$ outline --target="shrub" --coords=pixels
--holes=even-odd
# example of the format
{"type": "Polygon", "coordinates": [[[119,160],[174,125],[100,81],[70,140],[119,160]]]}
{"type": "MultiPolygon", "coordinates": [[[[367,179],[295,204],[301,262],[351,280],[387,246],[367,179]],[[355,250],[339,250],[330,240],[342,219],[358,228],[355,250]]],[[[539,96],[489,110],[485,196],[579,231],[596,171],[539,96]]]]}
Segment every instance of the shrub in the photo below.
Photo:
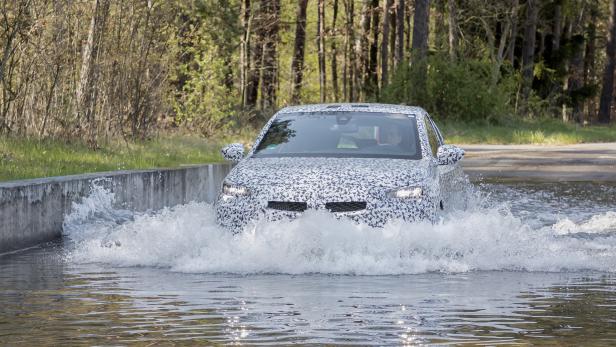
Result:
{"type": "Polygon", "coordinates": [[[423,107],[436,117],[442,119],[450,119],[458,121],[482,121],[495,122],[501,117],[512,113],[511,101],[515,93],[515,83],[513,75],[495,83],[493,76],[493,64],[479,60],[462,60],[454,62],[445,57],[439,56],[431,56],[427,62],[427,76],[426,87],[424,91],[417,90],[413,87],[422,85],[420,79],[422,74],[415,68],[405,63],[395,74],[390,85],[383,89],[380,99],[385,102],[414,104],[423,107]]]}
{"type": "MultiPolygon", "coordinates": [[[[174,103],[174,109],[177,122],[186,124],[199,130],[203,135],[210,136],[220,130],[224,130],[233,125],[233,116],[236,112],[237,92],[225,84],[227,62],[220,58],[216,46],[203,43],[199,46],[202,50],[194,52],[195,59],[188,64],[187,63],[183,72],[186,77],[181,93],[177,93],[174,103]]],[[[201,40],[207,40],[204,36],[201,40]]]]}

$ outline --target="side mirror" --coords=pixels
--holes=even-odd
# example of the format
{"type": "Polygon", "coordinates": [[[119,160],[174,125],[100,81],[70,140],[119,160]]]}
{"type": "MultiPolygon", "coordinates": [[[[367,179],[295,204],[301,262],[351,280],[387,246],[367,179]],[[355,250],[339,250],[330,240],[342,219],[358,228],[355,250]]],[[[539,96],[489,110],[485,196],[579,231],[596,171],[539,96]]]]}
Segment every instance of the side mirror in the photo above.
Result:
{"type": "Polygon", "coordinates": [[[222,147],[221,154],[222,154],[224,159],[228,161],[237,162],[239,162],[244,156],[244,148],[243,144],[239,143],[234,143],[228,145],[223,148],[222,147]]]}
{"type": "Polygon", "coordinates": [[[439,165],[449,165],[454,164],[461,160],[465,154],[464,150],[456,146],[452,145],[443,145],[438,148],[437,155],[437,160],[439,165]]]}

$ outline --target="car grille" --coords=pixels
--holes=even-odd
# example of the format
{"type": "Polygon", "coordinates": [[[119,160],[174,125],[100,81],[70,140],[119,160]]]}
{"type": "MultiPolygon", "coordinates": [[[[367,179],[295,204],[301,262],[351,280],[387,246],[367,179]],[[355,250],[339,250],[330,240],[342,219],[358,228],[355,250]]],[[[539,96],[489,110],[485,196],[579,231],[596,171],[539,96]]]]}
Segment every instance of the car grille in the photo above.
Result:
{"type": "Polygon", "coordinates": [[[366,209],[366,202],[328,202],[325,206],[329,211],[334,212],[350,212],[362,210],[366,209]]]}
{"type": "Polygon", "coordinates": [[[307,203],[305,202],[297,202],[277,201],[268,201],[268,203],[267,207],[271,209],[286,211],[297,212],[302,212],[306,210],[307,208],[307,203]]]}

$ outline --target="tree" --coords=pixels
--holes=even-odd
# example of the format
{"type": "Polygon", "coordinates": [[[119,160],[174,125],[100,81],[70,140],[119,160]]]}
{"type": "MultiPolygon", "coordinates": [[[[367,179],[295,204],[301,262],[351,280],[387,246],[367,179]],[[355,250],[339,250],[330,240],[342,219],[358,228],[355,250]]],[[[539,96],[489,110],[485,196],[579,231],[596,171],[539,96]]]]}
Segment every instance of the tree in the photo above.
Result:
{"type": "Polygon", "coordinates": [[[524,100],[528,100],[531,93],[532,87],[534,67],[534,58],[535,44],[537,21],[538,21],[539,5],[537,0],[527,0],[526,17],[524,40],[522,56],[522,73],[523,79],[522,94],[524,100]]]}
{"type": "Polygon", "coordinates": [[[583,82],[585,86],[591,90],[592,94],[587,100],[587,111],[588,120],[591,122],[595,120],[597,115],[595,97],[594,99],[595,89],[595,74],[596,48],[597,24],[599,14],[598,1],[592,0],[590,7],[590,18],[587,24],[586,31],[587,37],[585,51],[584,65],[583,82]]]}
{"type": "Polygon", "coordinates": [[[388,56],[389,50],[389,40],[390,20],[391,16],[392,0],[386,0],[384,9],[383,18],[382,30],[381,51],[381,86],[384,87],[388,84],[388,73],[389,75],[388,66],[389,60],[388,56]]]}
{"type": "Polygon", "coordinates": [[[325,53],[325,0],[318,0],[317,28],[317,48],[319,71],[320,100],[322,103],[326,101],[326,76],[325,53]]]}
{"type": "Polygon", "coordinates": [[[1,22],[0,26],[2,30],[0,34],[1,41],[0,74],[0,86],[2,90],[1,98],[1,102],[2,109],[0,115],[0,133],[9,133],[12,129],[12,122],[9,118],[10,111],[13,104],[18,98],[17,91],[18,87],[14,84],[24,81],[15,81],[16,68],[20,65],[19,48],[24,42],[20,39],[31,26],[29,15],[29,11],[30,1],[22,1],[13,3],[5,1],[0,9],[1,22]]]}
{"type": "Polygon", "coordinates": [[[560,1],[556,1],[554,9],[554,22],[552,32],[552,48],[555,52],[560,50],[560,45],[562,30],[562,4],[563,0],[558,0],[560,1]]]}
{"type": "Polygon", "coordinates": [[[331,34],[332,34],[331,43],[331,64],[332,82],[332,86],[334,94],[334,101],[338,101],[340,96],[338,81],[338,71],[337,54],[336,38],[337,34],[336,27],[336,23],[338,15],[338,0],[334,0],[333,5],[333,10],[331,34]]]}
{"type": "Polygon", "coordinates": [[[411,101],[415,103],[423,103],[426,96],[427,82],[427,57],[429,30],[429,23],[430,5],[429,0],[416,0],[415,7],[411,53],[413,84],[410,89],[411,93],[411,101]]]}
{"type": "Polygon", "coordinates": [[[606,48],[606,57],[607,61],[604,69],[603,76],[602,92],[600,98],[600,104],[598,120],[600,123],[607,124],[610,122],[612,105],[614,96],[614,76],[616,65],[616,0],[612,0],[610,3],[610,12],[608,40],[606,48]]]}
{"type": "Polygon", "coordinates": [[[261,77],[261,73],[263,53],[263,45],[265,33],[264,31],[267,24],[264,21],[264,4],[265,0],[259,0],[259,6],[255,8],[254,3],[252,7],[253,16],[252,21],[254,23],[255,31],[252,40],[249,40],[250,58],[249,68],[246,86],[244,105],[249,109],[254,109],[257,103],[258,93],[261,77]]]}
{"type": "Polygon", "coordinates": [[[353,102],[357,99],[356,88],[358,84],[357,77],[357,68],[355,44],[354,15],[354,0],[344,0],[346,23],[345,34],[345,38],[346,42],[345,47],[344,74],[343,83],[345,97],[348,101],[353,102]]]}
{"type": "Polygon", "coordinates": [[[458,32],[457,19],[457,12],[455,0],[448,0],[448,35],[449,53],[451,60],[455,60],[456,58],[458,47],[458,35],[457,30],[458,32]]]}
{"type": "Polygon", "coordinates": [[[267,0],[264,10],[264,15],[263,56],[262,87],[262,110],[273,110],[276,106],[277,66],[277,47],[279,39],[280,0],[267,0]]]}
{"type": "Polygon", "coordinates": [[[439,51],[445,51],[448,39],[447,27],[445,23],[445,19],[446,11],[447,0],[435,0],[434,3],[435,10],[433,11],[434,21],[434,44],[435,48],[439,51]]]}
{"type": "Polygon", "coordinates": [[[240,91],[242,107],[245,107],[246,97],[245,98],[246,90],[248,69],[250,58],[249,42],[251,26],[251,0],[242,0],[242,26],[243,30],[240,45],[240,91]]]}
{"type": "Polygon", "coordinates": [[[411,48],[413,61],[419,61],[424,60],[427,56],[429,29],[430,4],[428,0],[416,0],[415,5],[414,24],[413,29],[412,46],[411,48]]]}
{"type": "MultiPolygon", "coordinates": [[[[583,109],[584,96],[582,92],[584,87],[583,83],[584,67],[585,37],[583,32],[584,28],[583,24],[585,16],[587,12],[584,3],[572,26],[574,33],[568,43],[572,52],[570,60],[568,78],[567,84],[568,94],[572,108],[572,112],[573,120],[577,123],[582,124],[584,120],[583,109]]],[[[564,117],[569,117],[565,113],[564,117]]],[[[564,121],[569,120],[565,118],[564,121]]]]}
{"type": "Polygon", "coordinates": [[[511,21],[510,29],[511,27],[510,34],[510,39],[509,44],[507,50],[507,58],[512,65],[514,65],[515,53],[515,48],[518,35],[518,10],[519,4],[518,0],[511,0],[511,6],[510,23],[511,21]]]}
{"type": "Polygon", "coordinates": [[[106,23],[109,11],[110,0],[94,0],[93,8],[94,8],[87,40],[83,52],[82,65],[79,79],[76,90],[76,98],[77,102],[76,109],[76,113],[77,125],[84,119],[87,130],[87,140],[89,145],[94,148],[97,147],[96,134],[95,110],[98,94],[96,89],[95,80],[97,73],[97,66],[95,61],[103,38],[106,23]]]}
{"type": "Polygon", "coordinates": [[[298,6],[296,18],[296,23],[295,36],[292,65],[292,83],[291,102],[295,104],[299,103],[300,99],[300,94],[303,76],[306,30],[306,17],[308,0],[298,0],[298,6]]]}
{"type": "Polygon", "coordinates": [[[396,0],[396,39],[395,44],[396,48],[395,51],[394,66],[397,68],[404,58],[404,38],[405,8],[405,0],[396,0]]]}
{"type": "Polygon", "coordinates": [[[361,90],[364,99],[367,91],[368,77],[368,65],[369,61],[368,57],[369,47],[369,39],[371,19],[372,12],[371,7],[371,0],[363,0],[362,11],[360,22],[361,31],[359,36],[357,37],[356,48],[357,55],[359,58],[357,71],[362,85],[361,90]]]}
{"type": "Polygon", "coordinates": [[[380,22],[379,13],[380,9],[379,4],[379,0],[372,0],[371,4],[372,20],[371,29],[372,27],[372,38],[370,42],[369,55],[367,78],[368,78],[365,84],[369,95],[374,95],[378,96],[378,56],[379,46],[378,42],[379,38],[379,32],[380,22]]]}

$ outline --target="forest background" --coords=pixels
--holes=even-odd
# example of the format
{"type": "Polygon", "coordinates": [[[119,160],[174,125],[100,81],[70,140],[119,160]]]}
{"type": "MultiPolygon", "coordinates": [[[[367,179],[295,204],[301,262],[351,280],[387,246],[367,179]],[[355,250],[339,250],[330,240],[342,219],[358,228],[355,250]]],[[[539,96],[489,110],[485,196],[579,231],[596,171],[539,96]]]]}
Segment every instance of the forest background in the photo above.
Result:
{"type": "Polygon", "coordinates": [[[199,163],[219,160],[219,144],[229,141],[249,142],[256,132],[277,109],[290,104],[326,102],[380,102],[423,106],[434,117],[453,143],[566,143],[616,141],[614,122],[614,77],[616,62],[616,0],[0,0],[0,180],[91,171],[199,163]]]}

